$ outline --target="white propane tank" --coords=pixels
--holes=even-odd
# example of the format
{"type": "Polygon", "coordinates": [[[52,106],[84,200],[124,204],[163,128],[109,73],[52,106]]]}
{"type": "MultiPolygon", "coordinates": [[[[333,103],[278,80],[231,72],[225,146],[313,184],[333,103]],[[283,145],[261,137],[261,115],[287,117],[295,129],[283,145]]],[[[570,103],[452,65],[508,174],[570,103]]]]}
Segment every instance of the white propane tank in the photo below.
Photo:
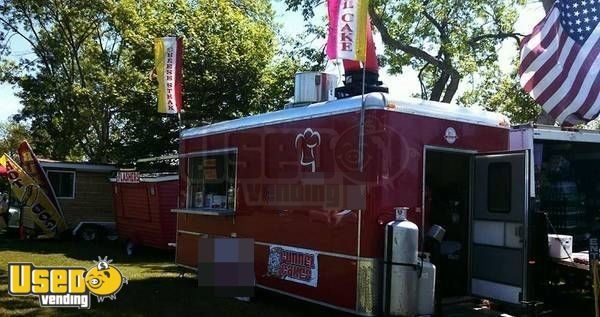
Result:
{"type": "Polygon", "coordinates": [[[435,290],[436,268],[432,263],[420,260],[422,264],[421,273],[419,278],[418,289],[418,301],[417,313],[419,316],[428,315],[433,315],[434,313],[435,304],[434,300],[435,290]]]}
{"type": "Polygon", "coordinates": [[[406,213],[409,208],[405,207],[395,208],[397,220],[387,223],[385,233],[384,278],[383,301],[384,299],[384,314],[391,316],[414,316],[417,314],[418,286],[418,227],[413,223],[406,219],[406,213]]]}

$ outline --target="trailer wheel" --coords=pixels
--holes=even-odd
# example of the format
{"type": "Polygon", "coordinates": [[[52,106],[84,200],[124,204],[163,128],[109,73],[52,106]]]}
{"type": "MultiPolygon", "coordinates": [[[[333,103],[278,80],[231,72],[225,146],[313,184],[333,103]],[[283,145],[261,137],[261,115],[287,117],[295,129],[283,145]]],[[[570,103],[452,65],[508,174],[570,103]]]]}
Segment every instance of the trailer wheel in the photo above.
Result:
{"type": "Polygon", "coordinates": [[[94,227],[88,226],[81,228],[78,233],[78,238],[84,241],[93,241],[97,240],[99,235],[100,235],[98,229],[94,227]]]}
{"type": "Polygon", "coordinates": [[[136,246],[136,244],[131,240],[127,240],[125,248],[126,253],[128,256],[132,256],[135,250],[136,246]]]}
{"type": "Polygon", "coordinates": [[[110,233],[106,233],[105,236],[106,240],[111,241],[117,241],[119,237],[118,234],[113,232],[114,233],[108,232],[110,233]]]}

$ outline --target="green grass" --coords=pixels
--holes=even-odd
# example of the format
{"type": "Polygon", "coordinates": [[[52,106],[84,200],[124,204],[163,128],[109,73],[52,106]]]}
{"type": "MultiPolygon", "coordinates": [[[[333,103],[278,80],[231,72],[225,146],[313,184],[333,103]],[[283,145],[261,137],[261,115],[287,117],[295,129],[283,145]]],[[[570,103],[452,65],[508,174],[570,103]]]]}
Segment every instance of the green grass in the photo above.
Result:
{"type": "Polygon", "coordinates": [[[79,316],[83,315],[94,316],[161,316],[172,315],[217,316],[221,317],[234,316],[345,316],[339,312],[316,305],[310,304],[264,291],[257,291],[257,297],[248,303],[231,299],[208,296],[196,287],[195,275],[189,274],[182,278],[173,262],[174,256],[173,252],[161,252],[149,249],[141,250],[133,256],[127,256],[119,243],[91,243],[68,241],[21,241],[0,235],[0,316],[79,316]],[[82,266],[87,268],[93,266],[93,261],[99,256],[108,256],[129,280],[129,284],[124,286],[117,296],[116,300],[105,299],[101,304],[92,296],[91,310],[81,310],[74,308],[40,308],[37,297],[29,296],[19,297],[9,296],[7,292],[7,262],[31,262],[38,266],[82,266]]]}
{"type": "MultiPolygon", "coordinates": [[[[174,264],[174,253],[148,249],[139,250],[134,256],[127,256],[122,245],[117,242],[91,243],[72,241],[36,240],[22,241],[0,234],[0,316],[169,316],[208,316],[229,317],[246,316],[285,317],[324,316],[331,317],[348,315],[337,311],[269,292],[258,290],[252,302],[248,303],[231,299],[209,296],[196,287],[195,274],[188,273],[182,278],[178,269],[174,264]],[[99,304],[92,295],[91,310],[81,310],[74,308],[40,308],[37,297],[31,296],[17,297],[9,296],[7,290],[7,263],[12,262],[31,262],[38,266],[80,266],[88,268],[94,265],[93,260],[97,260],[98,256],[108,256],[129,280],[129,284],[124,286],[117,296],[116,300],[107,299],[99,304]]],[[[550,316],[593,316],[593,298],[580,294],[572,294],[568,296],[558,296],[549,302],[561,303],[550,316]]],[[[498,311],[473,311],[473,305],[457,305],[444,308],[444,316],[499,316],[498,311]]]]}

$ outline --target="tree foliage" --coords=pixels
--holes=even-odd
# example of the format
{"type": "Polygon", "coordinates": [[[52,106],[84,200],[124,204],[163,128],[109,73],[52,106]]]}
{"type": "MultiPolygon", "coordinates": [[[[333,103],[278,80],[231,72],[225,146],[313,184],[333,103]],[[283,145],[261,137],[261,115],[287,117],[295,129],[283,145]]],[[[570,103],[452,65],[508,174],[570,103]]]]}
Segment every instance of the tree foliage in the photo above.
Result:
{"type": "Polygon", "coordinates": [[[536,122],[540,116],[542,109],[530,96],[521,89],[517,73],[516,66],[510,74],[504,74],[498,69],[490,69],[488,74],[482,74],[482,81],[473,89],[467,91],[458,99],[458,103],[464,105],[478,105],[490,111],[494,111],[502,113],[508,116],[513,124],[536,122]]]}
{"type": "Polygon", "coordinates": [[[52,0],[43,2],[32,0],[6,0],[0,2],[3,47],[2,79],[17,86],[24,107],[16,120],[31,122],[31,131],[37,152],[44,156],[59,159],[78,156],[94,161],[131,162],[137,158],[159,155],[175,151],[179,120],[175,117],[156,113],[156,84],[149,75],[153,68],[153,38],[163,36],[184,36],[184,122],[187,126],[229,119],[278,107],[291,95],[291,86],[280,84],[293,78],[293,62],[284,58],[274,59],[278,44],[274,31],[273,12],[268,0],[139,0],[108,1],[52,0]],[[25,39],[34,55],[26,55],[15,61],[10,55],[10,39],[15,36],[25,39]]]}
{"type": "Polygon", "coordinates": [[[30,134],[27,126],[23,124],[12,121],[8,121],[4,122],[0,122],[0,155],[7,154],[15,159],[18,155],[17,150],[21,142],[30,138],[30,134]]]}
{"type": "Polygon", "coordinates": [[[325,53],[326,41],[326,23],[316,24],[311,21],[307,21],[304,27],[304,31],[297,35],[296,37],[287,39],[285,48],[287,49],[284,55],[293,57],[301,71],[322,71],[326,66],[328,60],[325,53]]]}
{"type": "MultiPolygon", "coordinates": [[[[512,38],[519,42],[522,35],[514,32],[513,26],[517,16],[516,8],[523,0],[371,0],[369,12],[375,27],[380,33],[385,46],[385,58],[390,68],[391,73],[401,73],[405,66],[409,66],[418,71],[422,88],[421,97],[430,100],[449,102],[455,97],[460,82],[467,75],[488,70],[493,67],[497,59],[497,47],[504,39],[512,38]]],[[[320,4],[323,0],[285,0],[290,10],[301,10],[307,19],[314,14],[313,9],[320,4]]]]}

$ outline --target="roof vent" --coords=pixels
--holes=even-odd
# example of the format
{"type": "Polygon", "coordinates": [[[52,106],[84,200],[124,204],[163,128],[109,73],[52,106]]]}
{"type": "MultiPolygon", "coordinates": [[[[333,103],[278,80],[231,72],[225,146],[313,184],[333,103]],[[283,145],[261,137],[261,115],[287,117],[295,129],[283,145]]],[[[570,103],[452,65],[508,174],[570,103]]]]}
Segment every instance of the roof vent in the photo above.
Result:
{"type": "Polygon", "coordinates": [[[295,74],[295,82],[294,105],[305,106],[311,103],[321,102],[335,99],[334,97],[335,89],[338,80],[336,75],[322,72],[300,72],[295,74]]]}

